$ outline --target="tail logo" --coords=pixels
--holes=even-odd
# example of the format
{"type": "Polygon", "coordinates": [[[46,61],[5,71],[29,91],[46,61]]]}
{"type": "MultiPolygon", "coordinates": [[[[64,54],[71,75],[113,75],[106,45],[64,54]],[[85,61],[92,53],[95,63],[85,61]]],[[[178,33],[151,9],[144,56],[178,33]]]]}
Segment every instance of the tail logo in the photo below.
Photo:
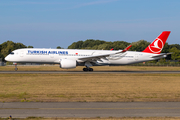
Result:
{"type": "Polygon", "coordinates": [[[158,38],[156,38],[156,40],[150,45],[149,46],[150,51],[154,53],[158,53],[161,52],[162,49],[164,45],[162,40],[158,38]]]}

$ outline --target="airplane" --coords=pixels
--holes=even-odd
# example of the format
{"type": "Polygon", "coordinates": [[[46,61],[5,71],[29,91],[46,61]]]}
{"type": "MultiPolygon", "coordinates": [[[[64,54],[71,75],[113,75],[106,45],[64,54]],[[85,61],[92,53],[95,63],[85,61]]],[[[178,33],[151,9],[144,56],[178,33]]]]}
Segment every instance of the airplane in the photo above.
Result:
{"type": "Polygon", "coordinates": [[[155,60],[167,57],[167,55],[172,53],[161,53],[161,52],[168,37],[171,31],[163,31],[144,51],[140,52],[132,51],[128,51],[129,49],[132,45],[129,46],[123,50],[91,50],[71,49],[49,49],[41,48],[43,49],[37,48],[28,48],[18,49],[11,52],[5,59],[7,61],[15,63],[15,69],[17,72],[17,63],[33,63],[52,64],[59,64],[61,69],[68,69],[75,68],[78,66],[85,66],[85,68],[83,68],[83,71],[93,71],[92,65],[93,66],[105,66],[103,65],[116,66],[125,65],[143,62],[155,60]]]}

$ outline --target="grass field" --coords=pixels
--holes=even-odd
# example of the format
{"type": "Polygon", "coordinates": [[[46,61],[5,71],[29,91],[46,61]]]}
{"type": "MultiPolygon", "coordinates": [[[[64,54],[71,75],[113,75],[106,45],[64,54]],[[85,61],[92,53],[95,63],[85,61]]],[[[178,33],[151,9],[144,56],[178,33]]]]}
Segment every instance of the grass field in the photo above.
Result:
{"type": "MultiPolygon", "coordinates": [[[[145,66],[96,66],[91,68],[95,69],[93,70],[96,71],[180,71],[180,67],[176,67],[166,66],[163,67],[159,66],[152,67],[154,66],[147,66],[149,67],[145,66]]],[[[81,66],[74,69],[63,69],[59,68],[59,65],[55,65],[57,66],[18,66],[18,71],[82,71],[83,67],[81,67],[81,66]]],[[[0,71],[14,71],[15,66],[0,66],[0,71]]]]}
{"type": "Polygon", "coordinates": [[[136,101],[180,101],[180,74],[0,74],[0,102],[26,101],[26,102],[30,101],[41,102],[41,101],[48,102],[56,102],[54,101],[63,102],[85,102],[106,101],[110,102],[125,101],[129,102],[136,101]]]}

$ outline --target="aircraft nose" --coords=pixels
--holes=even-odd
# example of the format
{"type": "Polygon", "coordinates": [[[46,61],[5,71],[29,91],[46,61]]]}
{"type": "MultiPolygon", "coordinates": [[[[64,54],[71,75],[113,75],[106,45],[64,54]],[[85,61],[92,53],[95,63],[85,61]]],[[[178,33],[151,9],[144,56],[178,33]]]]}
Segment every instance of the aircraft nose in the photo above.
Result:
{"type": "Polygon", "coordinates": [[[5,60],[8,61],[10,60],[9,55],[5,57],[5,60]]]}

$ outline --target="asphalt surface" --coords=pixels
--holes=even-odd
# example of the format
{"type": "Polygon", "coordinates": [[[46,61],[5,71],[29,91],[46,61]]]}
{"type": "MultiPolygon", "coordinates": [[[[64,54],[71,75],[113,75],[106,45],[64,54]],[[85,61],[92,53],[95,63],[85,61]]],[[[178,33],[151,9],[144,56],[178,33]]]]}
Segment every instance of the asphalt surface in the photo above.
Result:
{"type": "Polygon", "coordinates": [[[156,73],[160,74],[158,73],[167,74],[173,74],[171,73],[176,74],[180,74],[180,71],[90,71],[86,72],[82,71],[0,71],[0,74],[104,74],[111,73],[122,74],[137,73],[144,73],[148,74],[152,73],[152,74],[156,73]]]}
{"type": "Polygon", "coordinates": [[[25,103],[14,102],[12,103],[0,103],[0,117],[5,118],[9,117],[10,115],[14,118],[18,118],[35,117],[67,117],[86,118],[105,117],[180,117],[180,102],[124,102],[110,103],[106,102],[86,103],[75,102],[71,103],[35,103],[31,102],[25,103]]]}

